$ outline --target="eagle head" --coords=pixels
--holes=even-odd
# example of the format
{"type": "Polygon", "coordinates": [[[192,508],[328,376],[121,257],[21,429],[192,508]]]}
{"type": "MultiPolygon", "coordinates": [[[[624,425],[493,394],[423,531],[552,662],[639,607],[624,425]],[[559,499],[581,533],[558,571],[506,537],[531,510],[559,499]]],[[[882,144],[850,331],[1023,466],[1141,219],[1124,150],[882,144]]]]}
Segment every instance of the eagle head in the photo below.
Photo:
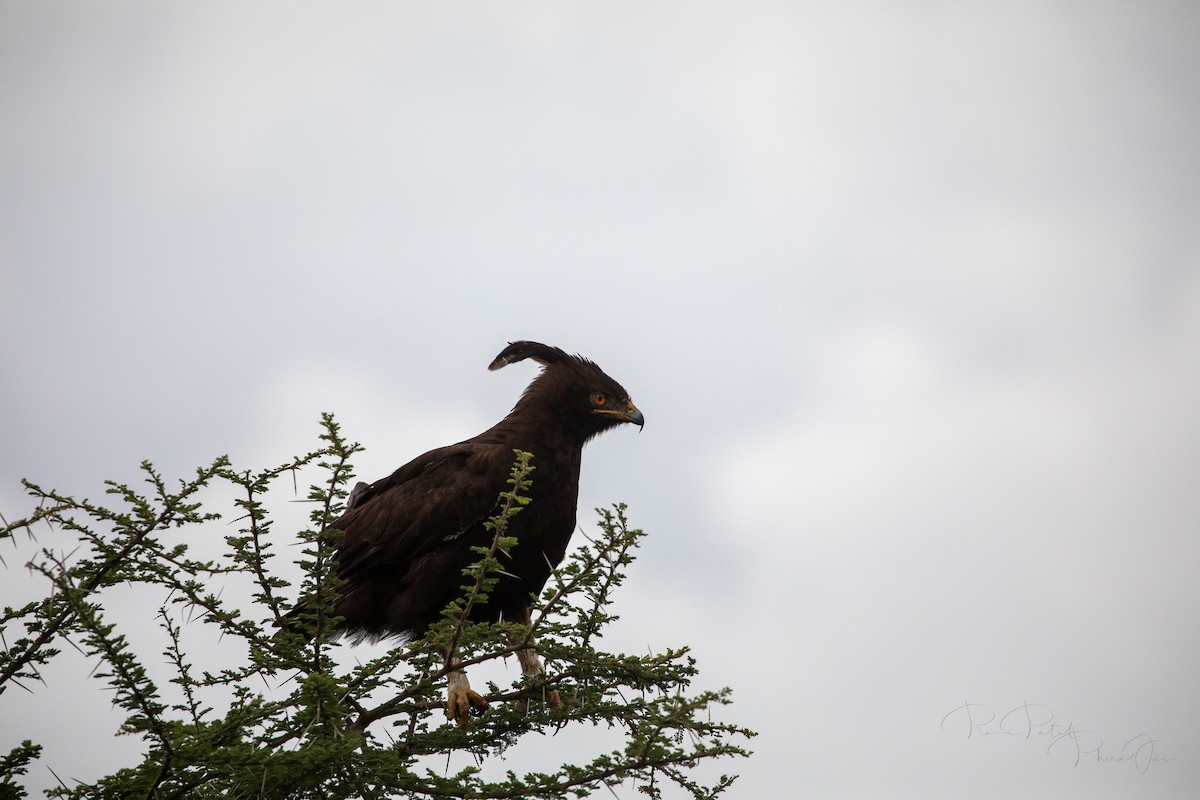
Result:
{"type": "Polygon", "coordinates": [[[524,392],[513,412],[526,410],[559,418],[568,428],[576,431],[584,441],[604,431],[624,423],[637,424],[640,430],[644,424],[644,416],[631,400],[627,391],[592,361],[577,355],[571,355],[558,348],[531,341],[511,342],[489,365],[490,371],[526,359],[531,359],[542,365],[543,370],[524,392]]]}

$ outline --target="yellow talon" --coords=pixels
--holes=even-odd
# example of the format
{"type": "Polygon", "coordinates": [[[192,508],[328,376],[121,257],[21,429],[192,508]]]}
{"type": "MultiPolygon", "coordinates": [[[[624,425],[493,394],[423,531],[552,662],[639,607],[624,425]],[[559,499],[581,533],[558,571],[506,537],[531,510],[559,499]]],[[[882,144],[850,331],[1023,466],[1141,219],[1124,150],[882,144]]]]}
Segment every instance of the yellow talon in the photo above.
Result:
{"type": "Polygon", "coordinates": [[[446,713],[447,719],[456,721],[459,727],[464,729],[468,726],[469,716],[479,716],[485,712],[489,704],[485,698],[470,689],[456,686],[448,689],[446,713]]]}
{"type": "MultiPolygon", "coordinates": [[[[544,697],[546,705],[552,712],[558,712],[564,709],[565,705],[556,689],[551,688],[544,693],[544,697]]],[[[524,715],[528,710],[529,696],[527,695],[519,698],[515,701],[518,712],[524,715]]]]}

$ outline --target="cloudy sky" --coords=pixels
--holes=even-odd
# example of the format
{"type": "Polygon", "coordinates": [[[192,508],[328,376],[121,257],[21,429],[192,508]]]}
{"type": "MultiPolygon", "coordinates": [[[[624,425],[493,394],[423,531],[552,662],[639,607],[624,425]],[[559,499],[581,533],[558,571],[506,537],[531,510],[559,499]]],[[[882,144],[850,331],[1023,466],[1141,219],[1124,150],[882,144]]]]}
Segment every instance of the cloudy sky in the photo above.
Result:
{"type": "MultiPolygon", "coordinates": [[[[471,436],[504,415],[534,371],[527,363],[489,374],[485,366],[509,339],[536,339],[590,356],[627,387],[648,418],[645,430],[607,433],[586,452],[581,508],[622,500],[650,536],[618,602],[617,647],[694,646],[706,687],[733,687],[729,718],[761,731],[734,797],[1187,797],[1200,781],[1200,145],[1200,7],[1192,2],[335,3],[47,4],[11,0],[0,6],[0,509],[10,520],[29,511],[20,477],[99,499],[105,479],[134,480],[142,458],[177,477],[225,452],[246,468],[271,466],[315,446],[319,413],[331,410],[366,448],[358,473],[373,480],[428,448],[471,436]],[[1155,761],[1072,759],[1046,747],[1051,724],[1093,732],[1107,758],[1154,740],[1155,761]],[[1029,703],[1040,725],[1029,739],[993,735],[1003,714],[1029,703]]],[[[109,740],[115,722],[84,661],[66,662],[40,697],[0,696],[0,750],[31,734],[48,746],[29,786],[53,785],[51,773],[94,778],[135,744],[109,740]]],[[[25,589],[22,550],[4,543],[0,603],[14,604],[25,589]]]]}

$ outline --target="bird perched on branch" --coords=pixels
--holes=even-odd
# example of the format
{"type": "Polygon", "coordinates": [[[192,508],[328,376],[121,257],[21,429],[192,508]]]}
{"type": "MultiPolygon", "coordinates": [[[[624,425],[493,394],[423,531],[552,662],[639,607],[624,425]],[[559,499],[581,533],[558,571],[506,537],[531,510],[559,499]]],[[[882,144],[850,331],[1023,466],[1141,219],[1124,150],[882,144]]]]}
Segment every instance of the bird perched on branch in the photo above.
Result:
{"type": "MultiPolygon", "coordinates": [[[[541,592],[552,570],[563,559],[575,526],[582,448],[599,433],[628,422],[642,427],[644,419],[624,388],[591,361],[534,341],[511,342],[488,366],[491,371],[529,358],[543,366],[541,372],[528,386],[508,416],[476,437],[422,454],[383,479],[356,487],[344,515],[332,526],[345,532],[337,547],[339,598],[334,611],[343,618],[339,631],[368,638],[396,635],[420,637],[462,593],[463,569],[480,558],[471,548],[490,545],[494,534],[483,524],[498,510],[498,495],[506,489],[516,450],[531,452],[534,469],[529,504],[510,520],[506,534],[518,539],[503,565],[503,573],[484,604],[472,606],[470,618],[477,621],[507,620],[529,624],[531,596],[541,592]]],[[[470,713],[483,711],[487,701],[471,690],[464,673],[456,669],[449,674],[447,716],[463,725],[470,713]]],[[[517,653],[526,677],[541,675],[541,663],[530,647],[517,653]]],[[[456,663],[456,653],[446,653],[447,665],[456,663]]],[[[561,704],[556,693],[548,697],[551,705],[561,704]]]]}

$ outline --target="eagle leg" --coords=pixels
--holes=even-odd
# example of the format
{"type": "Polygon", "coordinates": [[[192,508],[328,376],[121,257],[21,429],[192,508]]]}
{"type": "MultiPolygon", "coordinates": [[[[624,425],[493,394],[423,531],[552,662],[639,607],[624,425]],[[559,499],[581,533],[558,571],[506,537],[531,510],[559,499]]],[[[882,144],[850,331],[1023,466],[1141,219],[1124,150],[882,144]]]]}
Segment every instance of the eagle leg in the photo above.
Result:
{"type": "MultiPolygon", "coordinates": [[[[471,689],[465,672],[457,668],[448,673],[448,682],[446,712],[447,719],[456,721],[459,727],[465,729],[470,716],[478,716],[484,713],[489,704],[486,699],[471,689]]],[[[456,666],[459,662],[458,657],[452,657],[450,664],[456,666]]]]}
{"type": "MultiPolygon", "coordinates": [[[[536,651],[536,644],[531,634],[528,639],[530,646],[516,650],[522,674],[534,686],[541,685],[544,669],[542,663],[536,651]]],[[[557,690],[551,687],[544,695],[547,706],[553,711],[559,711],[564,708],[564,704],[557,690]]],[[[516,701],[519,713],[526,713],[528,706],[528,696],[523,696],[516,701]]],[[[532,624],[528,610],[525,614],[525,621],[527,625],[532,624]]]]}

